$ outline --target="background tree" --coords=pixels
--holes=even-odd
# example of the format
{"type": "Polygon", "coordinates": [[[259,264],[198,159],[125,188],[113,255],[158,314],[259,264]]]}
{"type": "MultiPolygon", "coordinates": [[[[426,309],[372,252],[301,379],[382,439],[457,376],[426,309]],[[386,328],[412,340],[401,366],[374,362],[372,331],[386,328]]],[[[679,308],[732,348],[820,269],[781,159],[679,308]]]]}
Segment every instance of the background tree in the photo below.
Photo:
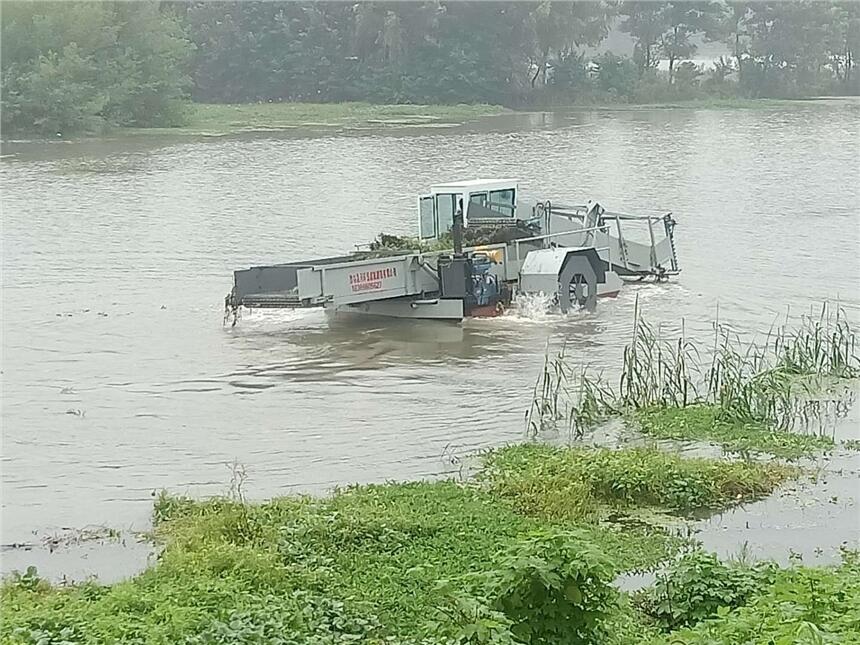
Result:
{"type": "Polygon", "coordinates": [[[846,0],[786,0],[770,2],[749,0],[524,2],[443,0],[358,2],[261,1],[23,2],[7,0],[2,3],[2,126],[5,132],[60,133],[97,130],[106,125],[162,126],[182,123],[188,92],[194,101],[220,103],[271,101],[414,103],[494,103],[512,106],[615,100],[657,101],[707,93],[719,96],[806,96],[827,93],[860,93],[855,57],[860,46],[860,4],[846,0]],[[704,79],[686,65],[677,89],[679,66],[694,55],[699,37],[726,43],[737,70],[737,84],[724,60],[704,79]],[[630,34],[635,44],[633,59],[587,51],[603,41],[612,27],[630,34]],[[663,59],[668,60],[668,86],[654,71],[663,59]]]}
{"type": "Polygon", "coordinates": [[[634,40],[634,59],[638,68],[640,77],[644,75],[646,71],[656,68],[659,62],[658,50],[660,39],[666,28],[666,3],[652,2],[645,0],[624,0],[619,7],[619,14],[622,18],[619,26],[622,31],[629,33],[634,40]]]}
{"type": "Polygon", "coordinates": [[[857,94],[860,87],[854,76],[857,54],[860,49],[860,4],[853,2],[837,2],[828,7],[824,30],[825,45],[830,61],[830,65],[837,80],[841,86],[840,91],[857,94]]]}
{"type": "Polygon", "coordinates": [[[545,85],[547,65],[553,52],[557,58],[570,58],[576,48],[585,45],[593,46],[599,44],[608,35],[610,19],[612,15],[610,6],[599,2],[555,2],[543,1],[530,11],[529,22],[532,31],[534,72],[531,78],[532,88],[540,78],[545,85]]]}
{"type": "Polygon", "coordinates": [[[3,7],[0,57],[2,61],[2,125],[4,130],[51,134],[98,129],[107,124],[130,126],[172,125],[184,119],[184,99],[190,81],[185,66],[192,49],[175,16],[161,10],[155,2],[6,2],[3,7]]]}
{"type": "Polygon", "coordinates": [[[773,2],[752,5],[752,13],[748,22],[750,38],[750,53],[756,67],[757,77],[754,82],[749,84],[755,95],[789,97],[801,95],[806,91],[816,93],[822,92],[822,67],[828,63],[828,59],[825,38],[829,7],[828,3],[804,1],[794,2],[773,2]]]}
{"type": "Polygon", "coordinates": [[[677,96],[681,98],[691,99],[697,97],[700,84],[700,81],[703,76],[703,72],[702,68],[691,61],[684,61],[677,66],[675,77],[674,88],[677,96]]]}
{"type": "Polygon", "coordinates": [[[725,43],[734,58],[738,75],[738,82],[740,87],[745,87],[744,63],[749,54],[750,38],[748,28],[749,20],[753,10],[750,1],[728,0],[725,3],[726,9],[722,16],[715,40],[719,40],[725,43]]]}
{"type": "Polygon", "coordinates": [[[638,71],[634,62],[628,57],[619,56],[610,52],[606,52],[595,60],[598,66],[598,71],[594,86],[600,95],[604,95],[612,99],[620,99],[627,100],[635,88],[638,80],[638,71]]]}
{"type": "Polygon", "coordinates": [[[681,0],[665,3],[661,15],[664,25],[664,30],[659,36],[659,52],[668,62],[668,84],[673,85],[675,66],[677,62],[690,58],[696,52],[697,47],[691,40],[691,36],[698,34],[716,34],[720,22],[718,17],[722,9],[721,5],[711,1],[697,2],[681,0]]]}

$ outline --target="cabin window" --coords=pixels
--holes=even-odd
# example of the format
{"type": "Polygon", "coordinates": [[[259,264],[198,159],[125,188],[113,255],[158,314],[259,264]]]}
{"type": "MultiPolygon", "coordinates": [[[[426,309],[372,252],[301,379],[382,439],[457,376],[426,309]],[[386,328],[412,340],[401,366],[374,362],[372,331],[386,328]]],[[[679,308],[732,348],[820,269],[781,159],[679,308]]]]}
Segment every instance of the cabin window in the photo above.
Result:
{"type": "Polygon", "coordinates": [[[433,203],[433,197],[429,196],[420,198],[419,211],[419,235],[423,239],[436,237],[436,232],[433,203]]]}
{"type": "Polygon", "coordinates": [[[514,217],[515,189],[505,189],[503,190],[490,191],[489,196],[489,205],[492,209],[497,211],[508,217],[514,217]]]}
{"type": "Polygon", "coordinates": [[[475,203],[481,206],[486,206],[488,199],[488,193],[484,192],[470,194],[469,201],[471,203],[475,203]]]}
{"type": "Polygon", "coordinates": [[[451,230],[453,222],[456,205],[456,194],[436,194],[436,200],[437,222],[437,234],[440,235],[444,234],[451,230]]]}

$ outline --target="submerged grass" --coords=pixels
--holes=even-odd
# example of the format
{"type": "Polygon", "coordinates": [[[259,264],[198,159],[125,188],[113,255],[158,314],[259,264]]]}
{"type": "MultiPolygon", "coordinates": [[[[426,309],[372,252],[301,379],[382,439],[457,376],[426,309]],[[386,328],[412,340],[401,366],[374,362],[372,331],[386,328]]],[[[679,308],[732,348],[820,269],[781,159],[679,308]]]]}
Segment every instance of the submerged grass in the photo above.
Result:
{"type": "MultiPolygon", "coordinates": [[[[648,450],[576,450],[529,445],[499,449],[486,456],[487,468],[480,481],[461,483],[449,481],[360,486],[341,490],[327,498],[287,497],[260,504],[245,504],[241,495],[202,502],[162,495],[155,504],[155,532],[166,544],[157,564],[134,579],[109,586],[88,583],[67,588],[50,586],[30,574],[2,587],[3,618],[0,640],[5,643],[402,643],[491,642],[460,638],[476,626],[456,608],[475,601],[492,618],[513,591],[502,584],[515,579],[528,586],[531,574],[519,568],[519,550],[544,553],[545,565],[554,571],[556,553],[600,551],[600,563],[587,558],[580,564],[586,570],[596,567],[612,576],[624,571],[648,569],[669,558],[687,541],[657,527],[619,521],[618,512],[657,505],[681,512],[697,508],[718,508],[767,493],[793,472],[785,466],[712,460],[689,460],[648,450]],[[439,589],[440,580],[448,580],[446,592],[439,589]],[[483,581],[478,590],[471,575],[483,581]]],[[[499,629],[525,630],[508,612],[499,629]]],[[[595,598],[608,598],[609,591],[595,591],[595,598]]],[[[614,601],[599,611],[615,612],[614,601]]],[[[580,575],[566,567],[564,575],[580,575]]]]}
{"type": "Polygon", "coordinates": [[[718,443],[727,451],[742,454],[766,453],[785,459],[796,459],[816,451],[832,449],[835,443],[831,436],[781,431],[761,422],[748,422],[725,419],[720,408],[712,405],[699,404],[682,408],[657,406],[636,410],[633,416],[642,432],[649,436],[659,439],[705,441],[718,443]]]}

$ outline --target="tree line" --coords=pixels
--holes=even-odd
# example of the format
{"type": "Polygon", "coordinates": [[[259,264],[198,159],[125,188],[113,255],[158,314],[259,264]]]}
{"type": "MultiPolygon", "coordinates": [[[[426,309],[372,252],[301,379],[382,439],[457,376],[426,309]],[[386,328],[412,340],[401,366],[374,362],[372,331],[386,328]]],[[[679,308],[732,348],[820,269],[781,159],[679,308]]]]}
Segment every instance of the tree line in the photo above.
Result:
{"type": "Polygon", "coordinates": [[[269,101],[416,103],[489,103],[516,106],[603,102],[653,102],[709,96],[782,97],[860,93],[855,57],[860,47],[860,4],[851,1],[795,0],[774,2],[704,1],[448,2],[436,0],[424,2],[22,2],[6,1],[2,8],[2,126],[6,132],[67,132],[96,129],[104,124],[141,127],[177,125],[187,118],[187,101],[226,103],[269,101]],[[593,53],[613,29],[627,33],[635,44],[632,56],[593,53]],[[703,42],[722,42],[727,54],[706,69],[690,60],[703,42]]]}

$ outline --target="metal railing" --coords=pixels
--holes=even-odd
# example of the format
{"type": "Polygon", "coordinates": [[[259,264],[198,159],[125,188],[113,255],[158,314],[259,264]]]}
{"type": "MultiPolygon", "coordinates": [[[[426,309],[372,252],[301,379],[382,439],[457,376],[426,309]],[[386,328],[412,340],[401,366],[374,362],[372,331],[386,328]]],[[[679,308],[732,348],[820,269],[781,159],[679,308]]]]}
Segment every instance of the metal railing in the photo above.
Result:
{"type": "Polygon", "coordinates": [[[602,231],[608,233],[608,226],[604,225],[573,230],[558,232],[524,238],[519,238],[514,240],[515,252],[515,261],[520,262],[519,249],[520,243],[535,241],[545,241],[549,239],[565,235],[578,234],[596,231],[602,231]]]}

